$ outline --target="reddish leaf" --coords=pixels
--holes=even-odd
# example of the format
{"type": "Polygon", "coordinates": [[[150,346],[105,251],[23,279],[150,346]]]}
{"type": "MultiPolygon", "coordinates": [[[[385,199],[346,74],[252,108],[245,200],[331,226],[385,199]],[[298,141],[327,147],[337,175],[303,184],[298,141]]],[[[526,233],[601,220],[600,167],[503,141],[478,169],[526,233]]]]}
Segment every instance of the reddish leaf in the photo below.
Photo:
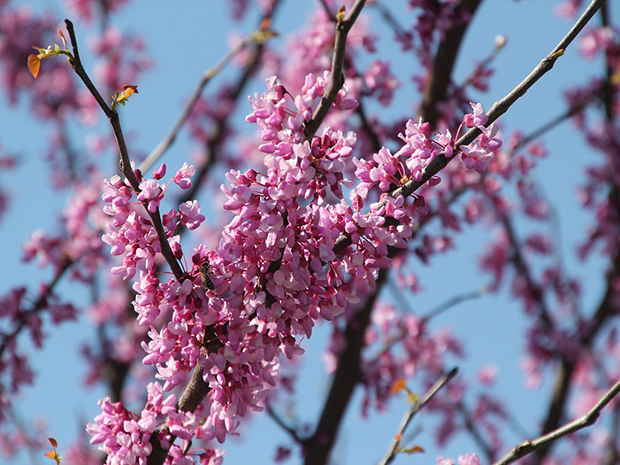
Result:
{"type": "Polygon", "coordinates": [[[63,31],[60,29],[59,28],[58,32],[61,37],[62,41],[64,45],[65,49],[68,49],[67,42],[64,35],[63,31]]]}
{"type": "Polygon", "coordinates": [[[416,445],[409,448],[403,450],[403,452],[409,454],[420,453],[424,453],[424,450],[421,446],[417,445],[416,445]]]}
{"type": "Polygon", "coordinates": [[[271,18],[267,17],[268,18],[263,19],[260,25],[260,30],[263,31],[267,31],[269,28],[271,24],[271,18]]]}
{"type": "Polygon", "coordinates": [[[406,388],[406,382],[404,379],[400,379],[396,381],[392,388],[392,394],[395,394],[402,390],[406,388]]]}
{"type": "Polygon", "coordinates": [[[37,78],[40,68],[40,64],[41,60],[35,55],[31,53],[28,57],[28,68],[31,73],[35,79],[37,78]]]}

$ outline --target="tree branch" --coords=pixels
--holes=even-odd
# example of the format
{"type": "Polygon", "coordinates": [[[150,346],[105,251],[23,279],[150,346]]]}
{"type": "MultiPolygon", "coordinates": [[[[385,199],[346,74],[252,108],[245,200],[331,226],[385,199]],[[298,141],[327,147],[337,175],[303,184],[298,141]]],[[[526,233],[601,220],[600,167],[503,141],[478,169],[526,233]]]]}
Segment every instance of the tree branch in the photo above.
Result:
{"type": "Polygon", "coordinates": [[[545,448],[559,439],[594,424],[600,415],[603,408],[613,400],[620,392],[620,381],[618,381],[599,401],[589,412],[580,418],[552,432],[532,441],[527,441],[522,444],[517,446],[508,454],[493,465],[507,465],[542,448],[545,448]]]}
{"type": "Polygon", "coordinates": [[[392,443],[388,449],[387,453],[379,463],[379,465],[388,465],[393,461],[399,451],[401,440],[407,427],[415,415],[424,408],[427,403],[448,383],[458,374],[458,368],[455,367],[436,381],[426,392],[422,397],[419,402],[415,403],[403,417],[399,426],[397,433],[394,437],[392,443]]]}
{"type": "Polygon", "coordinates": [[[333,378],[329,393],[325,403],[313,437],[306,442],[305,465],[315,465],[327,463],[330,452],[336,440],[337,432],[355,387],[360,379],[360,369],[361,353],[364,343],[364,335],[369,324],[372,310],[380,289],[387,275],[387,270],[382,269],[379,273],[375,289],[362,308],[355,313],[347,324],[344,336],[346,342],[343,352],[339,355],[337,368],[333,378]]]}
{"type": "MultiPolygon", "coordinates": [[[[106,103],[99,92],[90,79],[83,66],[79,55],[76,37],[73,24],[70,20],[66,19],[65,23],[69,34],[73,52],[73,57],[69,60],[71,65],[76,73],[81,79],[108,118],[112,127],[119,151],[120,155],[120,164],[121,170],[130,183],[136,194],[141,192],[139,185],[140,184],[132,168],[126,144],[120,123],[118,113],[106,103]]],[[[168,264],[176,279],[181,283],[184,279],[184,273],[173,253],[165,233],[161,219],[159,208],[152,214],[148,209],[145,202],[143,202],[145,209],[151,220],[158,237],[162,254],[168,264]]]]}
{"type": "Polygon", "coordinates": [[[276,413],[270,405],[266,406],[266,411],[269,417],[273,419],[273,421],[289,435],[296,443],[301,444],[305,441],[302,439],[294,428],[286,424],[282,418],[276,413]]]}
{"type": "MultiPolygon", "coordinates": [[[[440,117],[438,103],[445,100],[447,88],[451,81],[453,68],[465,33],[471,21],[466,21],[448,29],[439,45],[430,74],[427,86],[425,88],[422,102],[420,110],[420,114],[423,120],[435,127],[440,117]]],[[[482,0],[464,0],[461,7],[467,10],[470,15],[474,14],[482,0]]]]}
{"type": "Polygon", "coordinates": [[[316,109],[311,120],[306,123],[304,133],[305,139],[310,140],[314,135],[327,115],[334,101],[344,82],[343,68],[344,64],[347,36],[362,10],[366,0],[356,0],[349,13],[344,19],[340,20],[336,23],[334,51],[330,79],[325,94],[316,109]]]}
{"type": "MultiPolygon", "coordinates": [[[[167,136],[164,137],[157,146],[140,165],[139,169],[144,172],[148,170],[165,152],[174,142],[180,131],[185,124],[192,111],[209,82],[239,53],[253,43],[263,44],[270,36],[268,30],[257,29],[231,50],[213,67],[205,71],[195,90],[187,103],[177,121],[167,136]]],[[[263,24],[264,17],[260,23],[263,24]]]]}
{"type": "MultiPolygon", "coordinates": [[[[488,118],[487,126],[494,122],[502,115],[539,80],[552,69],[555,62],[561,55],[561,51],[565,50],[606,0],[593,0],[588,8],[569,32],[560,42],[547,57],[545,57],[531,73],[508,94],[502,99],[496,102],[486,114],[488,118]]],[[[431,178],[439,173],[455,156],[448,158],[442,153],[435,157],[425,169],[421,181],[411,180],[391,193],[392,197],[402,196],[407,197],[411,195],[421,187],[431,178]]],[[[471,143],[480,133],[480,129],[472,128],[453,145],[457,147],[471,143]]],[[[336,241],[333,253],[337,255],[346,249],[351,243],[351,237],[343,234],[336,241]]],[[[376,204],[377,209],[387,204],[387,199],[376,204]]]]}

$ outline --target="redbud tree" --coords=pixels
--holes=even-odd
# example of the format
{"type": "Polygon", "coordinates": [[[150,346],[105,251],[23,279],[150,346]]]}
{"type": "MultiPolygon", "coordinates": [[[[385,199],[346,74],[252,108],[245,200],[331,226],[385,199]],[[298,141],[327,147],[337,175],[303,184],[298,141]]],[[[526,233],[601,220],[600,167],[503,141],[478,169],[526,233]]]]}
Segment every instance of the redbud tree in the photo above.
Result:
{"type": "MultiPolygon", "coordinates": [[[[496,89],[495,75],[511,44],[505,35],[471,51],[466,38],[493,25],[476,19],[499,3],[479,0],[340,1],[240,0],[199,7],[242,33],[231,36],[219,61],[205,63],[206,51],[227,40],[209,30],[176,31],[175,16],[152,37],[134,35],[124,19],[130,10],[140,22],[149,22],[149,13],[125,0],[67,0],[47,12],[40,4],[0,0],[0,59],[5,116],[32,120],[38,131],[2,133],[2,178],[20,181],[0,184],[0,226],[6,235],[19,230],[23,266],[5,260],[0,309],[0,451],[11,460],[30,454],[69,464],[217,464],[235,460],[233,436],[262,435],[252,424],[269,421],[281,439],[260,437],[244,461],[318,464],[347,462],[334,451],[345,432],[365,454],[353,462],[467,464],[493,463],[610,464],[620,463],[620,343],[616,329],[620,302],[620,131],[619,123],[620,37],[610,6],[602,0],[510,3],[525,11],[521,34],[529,34],[527,18],[551,9],[566,22],[550,48],[521,51],[538,62],[527,69],[505,60],[514,79],[506,89],[496,89]],[[36,360],[58,332],[75,320],[86,335],[73,350],[81,354],[83,384],[104,393],[87,418],[79,414],[81,434],[72,441],[56,426],[25,417],[23,396],[37,385],[36,360]],[[311,416],[299,418],[307,403],[304,352],[317,350],[316,337],[321,341],[321,367],[328,381],[311,416]],[[171,123],[148,138],[159,143],[147,148],[131,130],[133,110],[150,101],[158,114],[149,117],[171,123]],[[502,122],[545,81],[566,83],[561,107],[539,94],[523,117],[502,122]],[[567,172],[570,144],[556,154],[544,144],[569,132],[583,143],[580,173],[567,172]],[[176,71],[174,81],[153,81],[171,59],[179,57],[206,70],[199,79],[176,71]],[[504,357],[507,366],[492,364],[505,349],[493,320],[516,322],[509,332],[521,351],[504,357]],[[526,388],[516,397],[497,388],[503,374],[517,368],[526,388]],[[574,197],[555,206],[545,190],[570,181],[574,197]],[[49,186],[32,185],[32,174],[20,166],[26,156],[35,160],[49,186]],[[368,420],[373,439],[361,441],[346,413],[368,420]],[[583,222],[565,224],[556,211],[575,202],[583,222]],[[171,89],[188,88],[174,108],[156,104],[171,89]],[[589,72],[571,79],[562,68],[569,56],[589,72]],[[464,237],[475,237],[475,258],[463,259],[464,237]],[[12,222],[34,224],[26,237],[12,222]],[[525,415],[522,396],[537,399],[525,415]],[[494,310],[462,316],[462,308],[494,310]],[[471,347],[484,347],[480,358],[468,355],[471,347]],[[461,282],[476,283],[475,291],[463,292],[461,282]],[[562,233],[577,239],[563,247],[562,233]]],[[[47,403],[69,402],[79,390],[58,376],[59,394],[49,395],[47,403]]],[[[45,398],[49,385],[34,388],[45,398]]]]}

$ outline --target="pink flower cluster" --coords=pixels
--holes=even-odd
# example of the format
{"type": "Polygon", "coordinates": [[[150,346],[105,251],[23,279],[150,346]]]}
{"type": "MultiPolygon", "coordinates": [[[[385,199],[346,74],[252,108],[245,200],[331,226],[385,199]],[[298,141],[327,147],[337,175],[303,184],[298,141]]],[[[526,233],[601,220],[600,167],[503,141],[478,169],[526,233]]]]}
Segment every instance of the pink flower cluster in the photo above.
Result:
{"type": "MultiPolygon", "coordinates": [[[[359,184],[350,191],[353,206],[344,201],[344,188],[349,184],[342,174],[351,163],[356,136],[325,127],[321,135],[306,138],[305,127],[326,90],[329,74],[319,77],[308,75],[299,95],[291,95],[277,78],[267,78],[267,93],[249,98],[254,110],[246,119],[260,127],[266,172],[231,170],[226,176],[229,185],[221,187],[228,199],[224,207],[235,215],[225,229],[216,252],[201,246],[195,250],[185,280],[160,282],[155,265],[161,247],[148,216],[130,202],[136,194],[127,182],[116,176],[106,182],[105,212],[113,218],[104,239],[112,248],[112,254],[122,256],[123,264],[112,271],[129,279],[139,271],[134,305],[140,325],[150,327],[148,342],[143,343],[145,364],[155,364],[165,392],[185,382],[193,369],[199,365],[210,388],[208,408],[194,412],[197,419],[189,435],[222,441],[237,429],[240,417],[259,407],[278,372],[281,353],[289,359],[302,352],[299,339],[310,336],[317,319],[331,320],[373,288],[379,268],[389,268],[388,247],[405,247],[411,235],[412,214],[423,205],[419,201],[407,206],[404,198],[381,194],[382,203],[363,208],[370,190],[377,186],[383,191],[421,173],[422,164],[410,160],[432,158],[439,149],[449,150],[450,134],[431,140],[429,126],[409,124],[403,139],[406,145],[393,157],[384,149],[375,155],[372,168],[357,171],[359,184]],[[346,235],[351,243],[345,253],[335,254],[336,241],[346,235]],[[171,311],[171,319],[158,330],[153,322],[164,311],[171,311]],[[214,287],[203,288],[204,264],[214,287]],[[396,218],[398,222],[387,222],[386,217],[396,218]]],[[[184,259],[175,229],[180,224],[192,229],[202,222],[197,203],[188,202],[161,217],[176,260],[184,259]]],[[[141,190],[136,197],[151,214],[157,212],[167,188],[156,181],[166,175],[163,166],[148,181],[137,172],[141,190]]],[[[356,102],[348,97],[346,87],[340,91],[333,105],[343,110],[355,108],[356,102]]],[[[182,187],[188,187],[192,170],[185,165],[173,179],[182,187]]],[[[97,418],[97,425],[116,423],[107,416],[97,418]]],[[[175,429],[175,435],[184,437],[186,430],[175,429]]],[[[135,437],[139,447],[143,440],[140,434],[135,437]]],[[[369,167],[358,160],[356,165],[369,167]]]]}
{"type": "MultiPolygon", "coordinates": [[[[137,208],[131,201],[135,193],[128,181],[122,180],[120,176],[116,175],[105,181],[106,188],[102,198],[108,204],[104,208],[104,213],[114,218],[107,226],[107,231],[102,239],[112,247],[111,254],[117,256],[123,255],[123,263],[111,269],[114,274],[122,274],[126,280],[131,279],[135,274],[139,263],[150,273],[154,272],[156,263],[155,257],[161,252],[161,246],[151,220],[141,207],[137,208]]],[[[200,213],[200,206],[194,201],[189,201],[180,205],[178,213],[174,208],[161,218],[170,244],[178,259],[182,256],[179,242],[175,232],[179,224],[195,230],[205,218],[200,213]]],[[[167,186],[155,182],[166,174],[165,165],[154,172],[154,179],[146,179],[136,170],[140,183],[137,199],[145,205],[148,212],[155,213],[158,209],[167,186]]],[[[190,178],[195,172],[193,166],[184,165],[176,174],[173,179],[181,188],[188,189],[192,186],[190,178]]]]}
{"type": "Polygon", "coordinates": [[[400,86],[400,81],[392,74],[389,62],[379,60],[375,60],[363,76],[364,83],[367,87],[368,91],[370,95],[376,94],[379,102],[384,106],[388,106],[392,101],[394,90],[400,86]]]}
{"type": "Polygon", "coordinates": [[[466,167],[481,173],[485,172],[488,164],[493,158],[493,151],[497,150],[502,146],[502,142],[497,136],[500,129],[494,124],[489,125],[489,127],[485,127],[488,118],[483,111],[482,105],[471,103],[473,110],[473,114],[466,114],[464,120],[464,124],[469,128],[478,128],[483,134],[470,144],[458,146],[462,153],[462,158],[466,167]]]}
{"type": "MultiPolygon", "coordinates": [[[[480,465],[480,460],[476,454],[467,454],[458,457],[457,465],[480,465]]],[[[437,459],[437,465],[455,465],[454,459],[445,459],[441,457],[437,459]]]]}
{"type": "Polygon", "coordinates": [[[367,331],[365,337],[366,345],[363,364],[364,370],[363,375],[364,397],[362,405],[362,415],[367,416],[370,406],[382,411],[393,397],[393,387],[398,380],[416,377],[429,380],[429,384],[435,381],[439,374],[447,371],[445,359],[450,356],[462,357],[462,349],[454,337],[448,331],[439,331],[431,333],[425,321],[410,313],[400,314],[391,305],[379,304],[372,311],[372,325],[367,331]]]}
{"type": "MultiPolygon", "coordinates": [[[[406,143],[393,155],[388,148],[382,147],[378,153],[374,154],[372,160],[353,160],[357,168],[355,175],[361,182],[354,190],[351,197],[354,202],[358,195],[365,199],[370,190],[376,186],[383,192],[389,192],[411,180],[420,181],[425,173],[425,169],[434,158],[442,152],[449,159],[455,154],[454,138],[448,129],[443,133],[434,133],[428,123],[415,123],[410,119],[406,124],[406,132],[398,136],[406,143]]],[[[488,163],[493,159],[493,152],[501,147],[502,141],[496,137],[498,130],[496,126],[492,124],[486,129],[484,125],[488,119],[483,113],[482,105],[471,103],[474,113],[465,115],[462,124],[470,128],[477,127],[484,133],[470,144],[459,146],[465,166],[481,173],[486,171],[488,163]]],[[[427,182],[432,186],[438,184],[441,180],[435,176],[427,182]]]]}
{"type": "Polygon", "coordinates": [[[145,465],[152,450],[151,437],[156,433],[160,442],[164,447],[169,447],[169,456],[166,462],[178,465],[188,465],[196,463],[194,457],[198,459],[198,463],[206,465],[220,465],[223,460],[221,451],[213,448],[186,452],[178,445],[170,444],[175,436],[187,442],[192,439],[199,424],[195,413],[179,411],[175,406],[177,402],[175,394],[165,397],[159,383],[151,383],[148,387],[148,401],[140,415],[136,415],[125,408],[120,402],[112,404],[108,398],[98,402],[103,412],[95,418],[95,423],[88,424],[87,431],[92,435],[91,443],[98,445],[101,450],[108,454],[108,463],[145,465]],[[159,426],[158,416],[166,416],[165,429],[156,431],[159,426]]]}

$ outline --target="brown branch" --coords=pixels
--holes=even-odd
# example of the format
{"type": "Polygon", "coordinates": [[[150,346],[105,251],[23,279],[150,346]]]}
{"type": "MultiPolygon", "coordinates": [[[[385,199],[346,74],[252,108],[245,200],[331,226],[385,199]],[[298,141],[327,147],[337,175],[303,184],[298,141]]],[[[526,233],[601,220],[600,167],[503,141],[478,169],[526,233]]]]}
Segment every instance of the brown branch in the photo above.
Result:
{"type": "Polygon", "coordinates": [[[380,289],[387,276],[387,270],[382,269],[379,273],[375,289],[364,304],[363,308],[359,309],[351,318],[346,327],[344,335],[345,345],[343,352],[339,355],[337,368],[334,374],[330,390],[313,436],[306,443],[305,465],[317,465],[327,463],[330,452],[335,443],[338,429],[355,388],[360,378],[360,370],[361,352],[364,345],[364,335],[369,324],[372,311],[380,289]]]}
{"type": "MultiPolygon", "coordinates": [[[[138,179],[132,168],[127,148],[117,112],[108,106],[90,79],[81,62],[78,50],[76,37],[73,25],[70,20],[65,20],[66,25],[70,38],[73,51],[73,55],[70,62],[77,75],[80,77],[110,121],[117,143],[120,155],[120,164],[121,170],[130,183],[136,193],[140,192],[138,179]]],[[[202,368],[198,366],[193,372],[190,382],[181,396],[178,403],[178,408],[183,411],[194,411],[210,391],[208,385],[204,382],[202,368]]],[[[182,282],[185,278],[184,273],[173,254],[162,224],[159,208],[152,214],[145,205],[143,206],[151,219],[153,226],[157,233],[163,255],[178,281],[182,282]]],[[[148,460],[149,465],[163,463],[167,455],[167,451],[161,446],[158,435],[154,434],[151,439],[153,451],[148,460]]]]}
{"type": "MultiPolygon", "coordinates": [[[[210,391],[210,386],[203,380],[203,369],[198,364],[193,372],[190,380],[180,397],[177,403],[177,409],[186,412],[193,412],[202,402],[210,391]]],[[[152,451],[147,460],[147,465],[156,465],[163,464],[167,457],[168,453],[168,449],[164,449],[159,438],[159,434],[169,434],[168,428],[164,426],[156,431],[151,437],[150,443],[152,446],[152,451]]],[[[175,435],[170,434],[168,443],[172,445],[176,439],[175,435]]]]}
{"type": "MultiPolygon", "coordinates": [[[[112,127],[119,151],[120,155],[120,164],[121,170],[130,183],[136,194],[140,193],[139,182],[132,168],[126,144],[120,123],[118,113],[106,103],[99,92],[90,79],[80,59],[74,27],[71,21],[67,19],[65,23],[69,34],[73,52],[73,56],[69,61],[74,70],[84,83],[108,118],[112,127]]],[[[145,202],[143,202],[146,211],[151,220],[158,237],[161,249],[161,252],[177,280],[182,283],[184,277],[184,272],[174,256],[166,235],[161,219],[159,208],[153,213],[149,211],[145,202]]]]}
{"type": "MultiPolygon", "coordinates": [[[[440,43],[433,63],[433,67],[430,73],[428,83],[425,89],[420,110],[420,115],[422,119],[435,127],[441,115],[438,110],[438,103],[444,101],[446,97],[446,91],[451,80],[454,65],[465,33],[471,21],[464,21],[462,24],[455,25],[446,31],[444,38],[440,43]]],[[[464,8],[472,15],[474,14],[482,0],[464,0],[460,8],[464,8]]]]}
{"type": "Polygon", "coordinates": [[[600,415],[604,407],[612,401],[620,392],[620,381],[618,381],[599,401],[590,411],[580,418],[550,433],[540,437],[532,441],[526,441],[522,444],[517,446],[501,460],[495,463],[495,465],[507,465],[542,448],[547,448],[550,444],[567,435],[578,431],[594,424],[600,415]]]}
{"type": "Polygon", "coordinates": [[[16,317],[16,326],[10,333],[6,334],[0,333],[0,361],[8,346],[14,341],[24,328],[27,327],[31,316],[42,311],[48,307],[48,300],[52,295],[55,288],[63,276],[71,267],[76,262],[67,257],[58,267],[54,276],[49,284],[43,287],[41,293],[30,309],[20,313],[16,317]]]}
{"type": "Polygon", "coordinates": [[[483,434],[462,400],[458,400],[456,406],[463,419],[465,427],[474,441],[483,452],[488,462],[490,463],[496,458],[495,452],[485,439],[483,434]]]}
{"type": "Polygon", "coordinates": [[[388,465],[394,460],[400,448],[401,440],[406,429],[413,418],[418,412],[422,410],[429,401],[448,383],[458,374],[458,368],[455,367],[436,381],[426,392],[419,401],[412,405],[412,406],[403,417],[396,434],[386,454],[379,463],[381,465],[388,465]]]}
{"type": "Polygon", "coordinates": [[[306,140],[310,140],[314,135],[327,115],[338,94],[344,83],[344,77],[343,73],[346,45],[346,39],[348,34],[358,17],[365,4],[365,0],[356,0],[349,13],[344,19],[339,19],[336,24],[334,51],[330,79],[325,94],[319,103],[313,115],[311,120],[306,123],[304,131],[304,136],[306,140]]]}
{"type": "MultiPolygon", "coordinates": [[[[488,119],[487,126],[491,124],[501,116],[539,80],[552,69],[555,62],[561,55],[561,51],[565,50],[606,0],[593,0],[588,8],[573,27],[548,56],[544,58],[532,72],[508,94],[502,99],[496,102],[486,115],[488,119]]],[[[411,180],[391,193],[392,197],[402,196],[407,197],[411,195],[421,187],[430,179],[441,171],[455,156],[447,158],[443,152],[434,158],[425,169],[421,181],[411,180]]],[[[472,128],[455,143],[455,147],[470,144],[481,132],[478,128],[472,128]]],[[[345,250],[351,243],[351,237],[343,234],[336,240],[334,251],[337,255],[345,250]]],[[[377,209],[387,204],[387,199],[376,204],[377,209]]]]}

